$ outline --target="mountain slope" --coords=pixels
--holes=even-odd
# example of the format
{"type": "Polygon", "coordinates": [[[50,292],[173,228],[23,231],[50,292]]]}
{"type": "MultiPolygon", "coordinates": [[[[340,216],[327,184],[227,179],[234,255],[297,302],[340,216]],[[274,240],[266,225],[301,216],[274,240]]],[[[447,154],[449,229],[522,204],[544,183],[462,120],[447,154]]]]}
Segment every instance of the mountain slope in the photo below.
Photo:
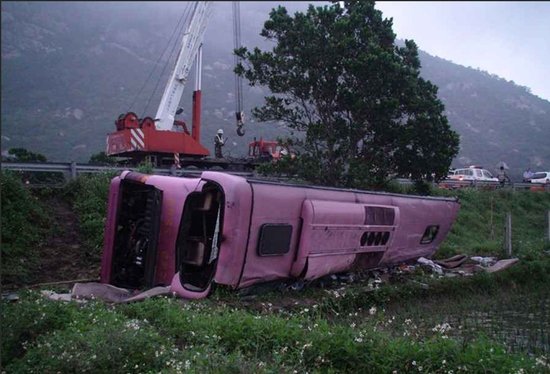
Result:
{"type": "MultiPolygon", "coordinates": [[[[90,155],[104,149],[106,134],[114,130],[114,118],[131,108],[139,114],[154,115],[177,50],[167,43],[185,7],[185,3],[39,3],[2,2],[2,148],[23,147],[43,153],[51,160],[70,161],[87,161],[90,155]],[[154,67],[156,68],[139,96],[140,88],[154,67]],[[161,55],[167,45],[167,53],[161,55]],[[174,51],[170,60],[168,53],[174,51]]],[[[524,88],[487,73],[458,65],[422,52],[422,75],[440,87],[439,96],[445,104],[450,124],[461,136],[461,150],[454,166],[481,163],[490,169],[500,160],[506,161],[516,175],[527,166],[537,169],[550,167],[550,103],[531,94],[524,88]]],[[[235,135],[234,106],[233,46],[230,3],[216,3],[205,37],[203,81],[203,143],[213,151],[213,138],[217,128],[224,128],[230,139],[225,153],[235,156],[246,152],[246,144],[254,137],[274,138],[285,134],[286,130],[281,124],[255,124],[248,115],[247,135],[242,138],[235,135]]],[[[270,47],[258,34],[269,11],[276,3],[250,3],[242,3],[242,24],[243,44],[250,47],[257,46],[270,47]]],[[[262,102],[264,90],[245,85],[244,99],[247,113],[262,102]]],[[[190,113],[192,83],[182,99],[182,106],[190,113]]],[[[305,8],[305,3],[284,4],[292,11],[305,8]]]]}

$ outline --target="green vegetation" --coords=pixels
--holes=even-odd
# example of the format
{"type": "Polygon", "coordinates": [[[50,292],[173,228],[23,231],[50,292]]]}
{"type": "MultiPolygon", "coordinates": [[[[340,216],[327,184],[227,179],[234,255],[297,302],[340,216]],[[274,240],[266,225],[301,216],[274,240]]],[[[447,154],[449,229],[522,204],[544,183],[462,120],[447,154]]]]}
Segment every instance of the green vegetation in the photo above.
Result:
{"type": "Polygon", "coordinates": [[[2,345],[3,364],[7,372],[123,372],[176,372],[187,370],[194,372],[357,372],[385,373],[418,371],[446,373],[466,371],[473,372],[541,372],[547,364],[542,357],[533,358],[520,354],[509,353],[502,346],[484,339],[471,339],[466,346],[449,338],[444,331],[436,329],[419,337],[409,336],[397,337],[379,328],[387,318],[383,312],[371,311],[352,321],[347,317],[334,319],[315,304],[290,311],[275,310],[253,311],[218,300],[183,303],[174,299],[164,298],[110,308],[101,303],[91,302],[82,306],[75,303],[63,304],[46,300],[35,293],[26,293],[20,302],[4,307],[3,326],[10,326],[2,345]]]}
{"type": "Polygon", "coordinates": [[[46,162],[47,158],[43,155],[39,153],[35,153],[27,150],[28,149],[22,148],[13,148],[9,149],[8,154],[13,156],[15,159],[15,161],[26,162],[46,162]]]}
{"type": "Polygon", "coordinates": [[[2,282],[19,283],[25,283],[32,280],[32,275],[29,270],[38,261],[36,247],[47,232],[49,227],[45,210],[37,197],[32,195],[24,186],[16,174],[8,171],[1,171],[1,228],[2,282]]]}
{"type": "MultiPolygon", "coordinates": [[[[51,185],[56,184],[62,184],[64,180],[64,177],[62,173],[52,172],[42,172],[38,171],[32,172],[19,171],[12,174],[19,177],[18,178],[25,183],[36,185],[37,184],[51,185]]],[[[2,161],[23,162],[45,162],[48,160],[44,155],[30,151],[24,148],[10,148],[7,153],[12,157],[6,157],[2,156],[2,161]]]]}
{"type": "Polygon", "coordinates": [[[505,216],[507,212],[512,212],[512,239],[513,255],[525,259],[539,259],[543,254],[543,249],[550,250],[550,244],[547,237],[547,213],[550,209],[550,194],[543,192],[519,191],[506,190],[486,191],[470,189],[464,189],[457,191],[436,190],[435,194],[459,196],[461,208],[457,219],[448,237],[436,254],[439,259],[462,253],[473,255],[495,255],[503,257],[505,216]]]}
{"type": "MultiPolygon", "coordinates": [[[[76,212],[79,216],[80,230],[86,247],[99,259],[103,244],[105,220],[107,212],[108,195],[110,182],[119,172],[111,171],[113,172],[98,173],[79,176],[76,180],[68,184],[64,189],[65,195],[72,203],[76,212]]],[[[150,174],[153,172],[153,167],[147,163],[142,163],[138,168],[138,172],[150,174]]]]}
{"type": "Polygon", "coordinates": [[[108,155],[104,152],[106,151],[101,151],[90,156],[90,158],[88,162],[89,164],[100,165],[115,165],[118,163],[117,162],[116,158],[107,156],[108,155]]]}
{"type": "Polygon", "coordinates": [[[437,87],[420,76],[420,64],[417,47],[414,41],[406,40],[403,47],[397,45],[391,19],[384,19],[381,12],[375,9],[374,1],[347,1],[323,6],[309,5],[307,12],[298,12],[291,16],[283,6],[273,9],[261,32],[261,36],[274,43],[272,51],[263,51],[258,48],[251,51],[244,47],[234,52],[245,61],[237,65],[234,72],[249,79],[251,85],[268,87],[273,95],[266,97],[264,105],[253,110],[253,115],[260,121],[284,122],[296,134],[285,141],[300,154],[274,166],[280,172],[284,169],[311,182],[324,185],[362,188],[385,185],[389,175],[410,176],[414,181],[440,179],[446,176],[452,160],[459,150],[459,137],[451,128],[444,114],[444,106],[437,97],[437,87]]]}
{"type": "MultiPolygon", "coordinates": [[[[505,211],[511,210],[514,218],[514,252],[522,259],[519,264],[501,273],[477,275],[465,278],[434,278],[420,269],[405,277],[398,277],[376,289],[366,279],[322,288],[313,283],[301,291],[286,290],[260,293],[249,300],[220,286],[209,299],[200,301],[183,301],[170,298],[157,298],[134,304],[111,306],[94,301],[83,304],[49,301],[36,292],[22,292],[17,303],[2,302],[2,365],[6,372],[247,372],[434,372],[438,373],[477,372],[550,372],[548,356],[549,305],[550,261],[543,251],[549,247],[544,241],[544,214],[550,207],[550,193],[462,190],[458,191],[431,191],[438,195],[458,195],[462,204],[461,213],[439,256],[443,257],[457,253],[501,255],[501,236],[505,211]]],[[[65,188],[65,197],[73,202],[86,243],[98,256],[100,252],[109,182],[115,173],[82,176],[65,188]]],[[[16,264],[26,253],[10,251],[5,256],[6,243],[14,243],[4,238],[7,218],[21,224],[7,227],[13,231],[33,218],[17,215],[40,207],[19,181],[8,173],[2,176],[2,240],[3,278],[6,274],[6,258],[16,264]]],[[[411,191],[396,186],[402,193],[411,191]]]]}
{"type": "Polygon", "coordinates": [[[114,172],[100,173],[79,176],[76,180],[68,184],[65,188],[66,197],[72,202],[75,210],[79,217],[80,229],[84,243],[89,250],[99,259],[103,243],[103,235],[107,210],[107,206],[109,186],[110,181],[118,173],[114,172]]]}

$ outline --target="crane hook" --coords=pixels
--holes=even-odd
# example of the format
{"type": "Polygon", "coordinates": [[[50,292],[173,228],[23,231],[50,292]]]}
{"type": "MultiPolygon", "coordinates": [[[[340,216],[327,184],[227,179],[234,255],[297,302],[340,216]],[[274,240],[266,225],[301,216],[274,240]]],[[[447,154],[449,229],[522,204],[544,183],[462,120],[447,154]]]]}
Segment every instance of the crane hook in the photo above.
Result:
{"type": "Polygon", "coordinates": [[[242,125],[240,126],[238,126],[236,131],[239,136],[244,136],[245,134],[245,130],[242,125]]]}
{"type": "Polygon", "coordinates": [[[240,136],[244,136],[245,135],[245,131],[243,127],[244,125],[244,112],[242,111],[238,111],[237,113],[236,111],[237,130],[237,134],[240,136]]]}

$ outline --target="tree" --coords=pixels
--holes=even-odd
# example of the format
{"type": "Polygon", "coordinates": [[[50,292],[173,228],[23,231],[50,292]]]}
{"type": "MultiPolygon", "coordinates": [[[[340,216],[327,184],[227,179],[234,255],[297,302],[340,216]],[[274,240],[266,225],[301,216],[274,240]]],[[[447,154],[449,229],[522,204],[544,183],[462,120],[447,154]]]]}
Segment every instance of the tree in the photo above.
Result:
{"type": "Polygon", "coordinates": [[[117,164],[117,160],[115,158],[107,156],[105,152],[103,151],[96,153],[91,155],[89,162],[90,164],[105,165],[115,165],[117,164]]]}
{"type": "Polygon", "coordinates": [[[24,148],[13,148],[9,149],[8,154],[14,156],[15,161],[26,162],[46,162],[47,158],[43,155],[38,153],[31,152],[24,148]]]}
{"type": "Polygon", "coordinates": [[[418,180],[445,177],[454,156],[458,153],[459,137],[452,131],[444,114],[444,106],[437,97],[437,87],[419,76],[420,63],[416,44],[408,39],[402,47],[396,45],[391,19],[383,19],[381,12],[375,9],[373,1],[345,1],[343,7],[337,2],[329,6],[316,7],[311,4],[306,13],[298,12],[291,17],[283,6],[273,9],[261,32],[261,36],[276,44],[271,51],[239,49],[234,52],[244,61],[236,66],[235,72],[248,79],[251,85],[267,86],[273,94],[266,97],[264,106],[253,109],[253,114],[259,121],[284,121],[293,132],[289,142],[299,154],[294,160],[282,163],[276,167],[294,171],[310,182],[336,186],[363,187],[382,186],[394,175],[406,176],[418,180]]]}

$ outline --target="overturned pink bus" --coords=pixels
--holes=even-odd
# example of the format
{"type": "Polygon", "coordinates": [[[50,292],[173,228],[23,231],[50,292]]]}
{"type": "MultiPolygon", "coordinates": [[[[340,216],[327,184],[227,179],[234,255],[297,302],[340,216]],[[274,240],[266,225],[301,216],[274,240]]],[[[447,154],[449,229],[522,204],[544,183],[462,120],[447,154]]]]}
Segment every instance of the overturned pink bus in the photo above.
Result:
{"type": "Polygon", "coordinates": [[[202,298],[208,295],[214,283],[236,289],[278,279],[314,279],[333,273],[378,267],[431,256],[448,233],[459,209],[458,199],[414,196],[385,193],[296,185],[246,178],[218,172],[204,172],[198,178],[189,178],[149,175],[126,171],[111,181],[100,281],[124,288],[142,289],[160,285],[170,286],[173,293],[186,298],[202,298]]]}

